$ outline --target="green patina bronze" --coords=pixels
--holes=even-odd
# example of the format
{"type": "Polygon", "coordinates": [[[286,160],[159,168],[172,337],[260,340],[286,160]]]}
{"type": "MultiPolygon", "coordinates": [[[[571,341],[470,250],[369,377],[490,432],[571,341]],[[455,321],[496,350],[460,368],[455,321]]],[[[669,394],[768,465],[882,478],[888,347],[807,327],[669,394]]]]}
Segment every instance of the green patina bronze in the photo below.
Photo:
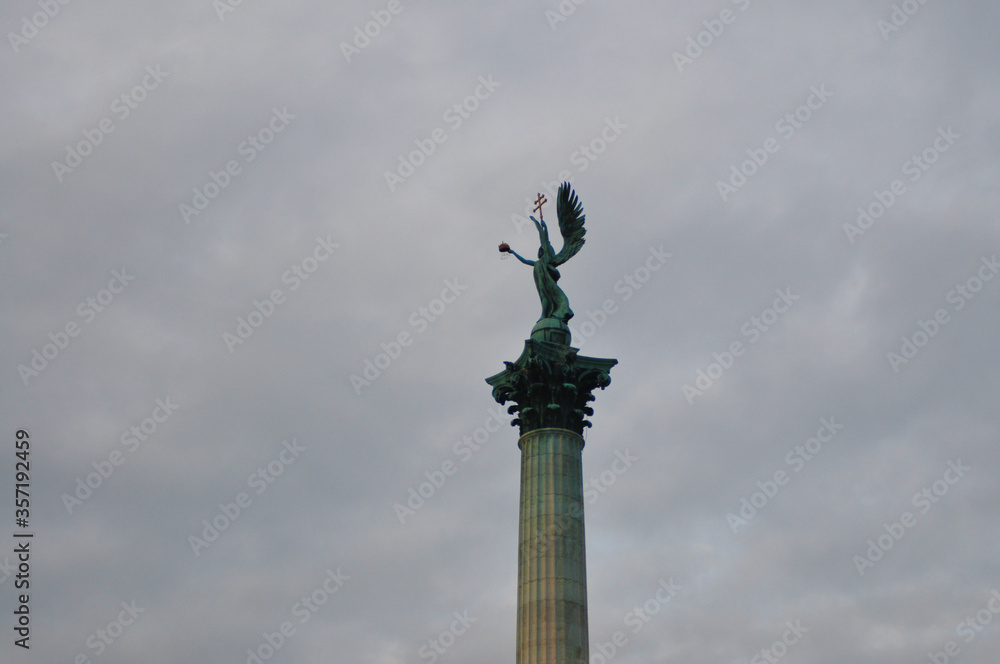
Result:
{"type": "Polygon", "coordinates": [[[506,370],[487,379],[493,390],[493,397],[501,404],[513,401],[507,412],[519,414],[511,424],[520,427],[522,435],[537,428],[554,427],[579,433],[591,424],[585,419],[594,412],[587,404],[594,400],[593,389],[606,387],[610,382],[610,370],[618,360],[580,356],[577,349],[570,347],[571,334],[567,323],[574,315],[564,292],[557,283],[560,275],[557,268],[578,253],[584,244],[585,229],[583,207],[567,181],[558,190],[556,205],[559,229],[563,239],[562,249],[556,253],[549,239],[548,230],[542,215],[543,196],[539,193],[537,209],[540,219],[531,218],[539,232],[540,246],[537,260],[527,260],[504,244],[499,249],[513,255],[521,262],[532,267],[534,280],[542,306],[542,313],[532,330],[521,356],[514,362],[505,362],[506,370]]]}
{"type": "Polygon", "coordinates": [[[584,428],[592,425],[585,418],[594,414],[588,403],[595,400],[592,391],[598,388],[604,389],[610,382],[610,370],[617,363],[616,359],[593,358],[579,355],[577,350],[567,345],[528,339],[520,357],[514,362],[504,362],[507,369],[485,380],[493,387],[493,397],[500,404],[514,402],[508,409],[508,413],[517,413],[517,417],[511,421],[512,426],[519,426],[521,435],[540,428],[559,428],[582,434],[584,428]]]}
{"type": "Polygon", "coordinates": [[[533,338],[549,340],[552,333],[561,330],[565,332],[565,342],[569,341],[569,331],[567,323],[573,316],[567,297],[557,283],[560,277],[557,268],[578,253],[585,241],[584,216],[582,206],[568,183],[563,183],[557,192],[557,214],[560,233],[563,238],[563,247],[557,254],[549,240],[548,229],[542,214],[542,206],[546,200],[539,194],[536,210],[541,218],[530,217],[539,233],[540,245],[536,261],[528,260],[510,249],[505,249],[521,262],[532,267],[534,280],[542,306],[542,314],[532,334],[533,338]],[[535,331],[541,332],[536,336],[535,331]]]}
{"type": "Polygon", "coordinates": [[[517,602],[517,636],[515,664],[589,664],[582,460],[583,429],[592,425],[586,418],[593,415],[593,391],[610,384],[610,371],[618,360],[582,356],[570,345],[571,335],[567,322],[573,315],[566,295],[558,285],[558,267],[577,253],[584,244],[584,216],[581,204],[567,182],[558,190],[557,209],[559,226],[564,242],[559,254],[553,250],[541,212],[544,196],[537,197],[539,219],[531,218],[539,232],[540,244],[537,261],[526,260],[502,243],[499,250],[512,254],[531,267],[543,310],[516,362],[505,362],[505,370],[485,380],[493,387],[493,398],[502,405],[513,401],[507,412],[518,415],[511,424],[520,427],[521,470],[517,602]]]}

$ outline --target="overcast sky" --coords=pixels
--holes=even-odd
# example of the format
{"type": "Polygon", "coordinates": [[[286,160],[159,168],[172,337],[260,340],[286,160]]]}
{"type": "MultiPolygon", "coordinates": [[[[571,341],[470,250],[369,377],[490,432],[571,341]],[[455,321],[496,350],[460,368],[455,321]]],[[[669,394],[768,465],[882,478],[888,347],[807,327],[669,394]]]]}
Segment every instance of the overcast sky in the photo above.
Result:
{"type": "Polygon", "coordinates": [[[584,453],[591,664],[993,663],[1000,651],[1000,569],[998,416],[1000,45],[996,2],[549,1],[545,2],[71,2],[14,0],[0,8],[0,281],[4,360],[0,377],[0,661],[148,664],[273,662],[367,664],[510,664],[514,660],[519,455],[516,433],[483,380],[517,357],[541,309],[528,267],[498,258],[500,241],[529,257],[539,248],[526,203],[570,178],[586,212],[587,244],[561,271],[581,353],[618,359],[609,388],[598,394],[584,453]],[[16,534],[30,531],[30,652],[14,645],[16,534]],[[29,527],[15,525],[15,431],[30,433],[29,527]]]}

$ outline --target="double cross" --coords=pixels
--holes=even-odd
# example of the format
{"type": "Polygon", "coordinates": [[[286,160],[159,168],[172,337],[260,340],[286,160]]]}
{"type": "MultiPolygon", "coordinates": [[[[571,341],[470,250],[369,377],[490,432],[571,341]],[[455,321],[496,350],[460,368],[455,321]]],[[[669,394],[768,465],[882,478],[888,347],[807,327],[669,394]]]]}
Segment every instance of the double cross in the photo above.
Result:
{"type": "Polygon", "coordinates": [[[540,192],[535,202],[537,206],[532,210],[539,213],[539,220],[543,221],[542,206],[548,201],[540,192]]]}

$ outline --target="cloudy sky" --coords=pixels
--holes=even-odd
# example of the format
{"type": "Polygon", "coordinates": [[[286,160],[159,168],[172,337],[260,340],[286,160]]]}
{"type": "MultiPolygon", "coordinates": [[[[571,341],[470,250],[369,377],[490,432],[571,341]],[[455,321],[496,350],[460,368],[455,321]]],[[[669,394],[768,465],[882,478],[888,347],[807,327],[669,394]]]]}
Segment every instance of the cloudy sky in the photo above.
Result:
{"type": "Polygon", "coordinates": [[[5,44],[0,49],[0,279],[4,361],[0,375],[0,659],[5,662],[230,663],[509,664],[514,658],[519,454],[514,430],[483,380],[517,357],[540,310],[529,269],[497,254],[502,240],[529,257],[538,249],[527,202],[570,179],[587,212],[587,245],[561,272],[581,353],[620,360],[597,404],[584,453],[591,664],[683,664],[995,662],[1000,651],[1000,538],[997,530],[1000,256],[999,10],[995,2],[544,1],[484,2],[72,2],[15,0],[0,9],[5,44]],[[29,525],[15,523],[16,431],[29,433],[29,525]],[[31,532],[29,590],[16,590],[16,533],[31,532]],[[15,646],[16,595],[29,591],[30,651],[15,646]]]}

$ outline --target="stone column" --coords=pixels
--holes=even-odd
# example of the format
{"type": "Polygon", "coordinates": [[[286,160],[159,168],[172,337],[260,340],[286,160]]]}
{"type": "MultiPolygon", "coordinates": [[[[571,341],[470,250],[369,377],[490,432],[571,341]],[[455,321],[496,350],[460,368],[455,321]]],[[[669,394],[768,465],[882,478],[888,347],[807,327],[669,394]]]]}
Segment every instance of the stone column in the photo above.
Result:
{"type": "Polygon", "coordinates": [[[584,664],[589,662],[585,548],[583,506],[582,450],[584,443],[581,436],[565,429],[544,428],[534,430],[522,436],[518,443],[522,453],[520,500],[517,608],[517,664],[584,664]]]}
{"type": "Polygon", "coordinates": [[[522,452],[519,531],[516,664],[589,664],[582,468],[583,429],[590,426],[592,391],[610,384],[609,370],[618,360],[579,356],[577,348],[552,340],[551,330],[541,330],[525,343],[525,349],[516,362],[506,362],[506,370],[487,379],[498,403],[515,402],[507,410],[518,415],[511,424],[520,427],[521,435],[518,444],[522,452]]]}

